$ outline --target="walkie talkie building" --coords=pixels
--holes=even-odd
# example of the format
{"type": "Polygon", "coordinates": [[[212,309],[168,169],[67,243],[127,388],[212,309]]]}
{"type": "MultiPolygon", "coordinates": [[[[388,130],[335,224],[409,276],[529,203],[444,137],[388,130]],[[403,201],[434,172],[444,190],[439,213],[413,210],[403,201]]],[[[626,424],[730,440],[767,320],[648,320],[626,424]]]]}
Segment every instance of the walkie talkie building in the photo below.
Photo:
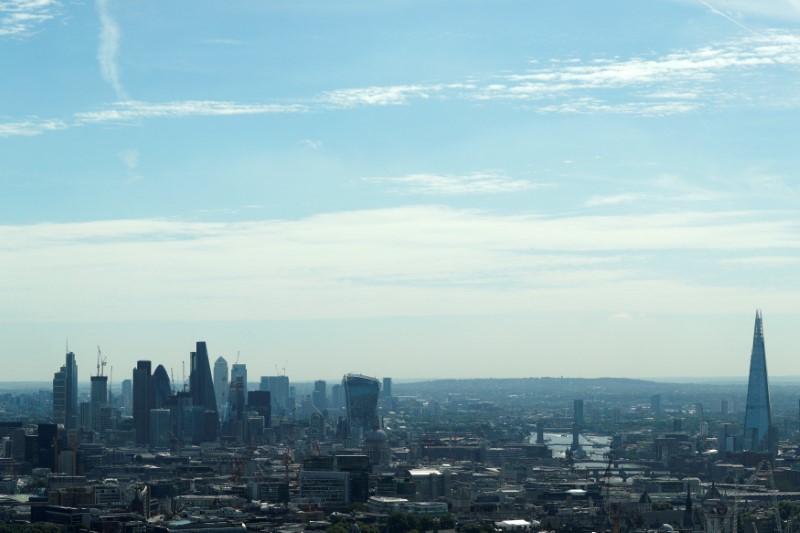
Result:
{"type": "Polygon", "coordinates": [[[380,390],[380,381],[375,378],[357,374],[346,374],[343,379],[347,417],[348,436],[352,439],[360,441],[369,430],[379,427],[379,422],[377,410],[378,399],[380,390]]]}

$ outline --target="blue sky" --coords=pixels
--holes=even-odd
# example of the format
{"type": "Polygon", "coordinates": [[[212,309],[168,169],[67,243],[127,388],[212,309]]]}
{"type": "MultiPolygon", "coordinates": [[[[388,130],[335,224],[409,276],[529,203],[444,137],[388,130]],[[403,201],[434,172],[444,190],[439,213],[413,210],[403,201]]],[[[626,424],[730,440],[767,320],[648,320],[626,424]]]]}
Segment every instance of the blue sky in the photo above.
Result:
{"type": "Polygon", "coordinates": [[[212,353],[247,362],[254,377],[284,366],[292,379],[335,378],[348,371],[399,377],[745,375],[755,310],[763,308],[769,370],[776,375],[796,375],[800,289],[798,149],[800,113],[800,2],[783,0],[763,6],[738,0],[637,2],[421,1],[171,1],[0,0],[0,330],[6,356],[25,362],[10,369],[7,379],[46,379],[61,363],[66,337],[84,369],[92,366],[98,343],[122,377],[142,357],[179,368],[196,340],[206,340],[212,353]]]}

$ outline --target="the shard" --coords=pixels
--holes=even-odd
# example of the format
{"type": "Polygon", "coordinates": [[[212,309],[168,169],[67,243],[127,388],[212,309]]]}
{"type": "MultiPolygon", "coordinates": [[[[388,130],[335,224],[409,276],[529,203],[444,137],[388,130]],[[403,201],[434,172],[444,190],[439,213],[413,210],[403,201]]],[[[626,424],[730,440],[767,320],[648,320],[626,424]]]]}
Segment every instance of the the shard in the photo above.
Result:
{"type": "Polygon", "coordinates": [[[753,342],[750,365],[749,378],[745,415],[744,436],[744,449],[759,452],[772,452],[771,413],[762,321],[761,311],[757,309],[756,314],[753,342]]]}

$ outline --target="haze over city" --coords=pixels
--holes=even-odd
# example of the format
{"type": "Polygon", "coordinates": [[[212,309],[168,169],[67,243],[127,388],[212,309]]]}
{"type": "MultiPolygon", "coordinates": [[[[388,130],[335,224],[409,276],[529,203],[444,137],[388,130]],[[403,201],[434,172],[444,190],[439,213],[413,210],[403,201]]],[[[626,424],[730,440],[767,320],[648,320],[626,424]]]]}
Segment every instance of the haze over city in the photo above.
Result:
{"type": "Polygon", "coordinates": [[[12,0],[0,3],[0,328],[5,361],[2,380],[48,380],[63,361],[67,342],[86,378],[100,345],[118,377],[128,377],[138,359],[151,358],[178,372],[199,339],[207,342],[210,356],[245,362],[254,377],[284,370],[295,380],[340,377],[348,371],[401,378],[547,376],[595,377],[747,376],[755,309],[762,308],[770,377],[797,375],[800,284],[798,158],[800,14],[795,2],[779,1],[763,6],[734,0],[642,2],[159,2],[12,0]]]}

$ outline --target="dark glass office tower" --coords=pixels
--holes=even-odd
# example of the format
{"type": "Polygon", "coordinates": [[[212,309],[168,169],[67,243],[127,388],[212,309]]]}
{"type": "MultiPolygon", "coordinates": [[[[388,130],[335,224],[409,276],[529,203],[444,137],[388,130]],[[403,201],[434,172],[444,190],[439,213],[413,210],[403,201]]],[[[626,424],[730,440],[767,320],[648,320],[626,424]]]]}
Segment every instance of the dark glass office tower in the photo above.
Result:
{"type": "Polygon", "coordinates": [[[271,410],[270,403],[271,400],[269,391],[262,391],[249,391],[247,395],[247,408],[258,413],[258,415],[264,417],[265,422],[265,426],[270,427],[271,410]]]}
{"type": "Polygon", "coordinates": [[[380,389],[380,383],[378,379],[357,374],[346,374],[343,379],[343,387],[345,395],[345,402],[347,413],[347,424],[348,436],[356,441],[361,440],[368,431],[379,427],[379,421],[377,411],[377,406],[380,389]]]}
{"type": "Polygon", "coordinates": [[[746,404],[744,431],[744,449],[753,451],[766,452],[772,451],[771,413],[763,331],[761,311],[757,309],[755,320],[753,343],[751,356],[748,389],[746,404]]]}
{"type": "Polygon", "coordinates": [[[67,352],[65,364],[61,366],[60,370],[54,374],[53,383],[53,419],[56,424],[63,424],[66,429],[75,429],[78,425],[78,417],[77,366],[74,352],[67,352]]]}
{"type": "Polygon", "coordinates": [[[152,400],[151,385],[152,378],[150,361],[143,360],[137,362],[137,366],[133,371],[133,416],[136,435],[136,445],[145,446],[149,443],[148,432],[149,434],[149,411],[152,407],[151,404],[152,400]]]}
{"type": "Polygon", "coordinates": [[[206,413],[213,412],[213,415],[209,414],[204,415],[203,419],[206,426],[204,434],[208,436],[212,435],[216,435],[219,424],[219,418],[216,401],[216,397],[212,377],[206,343],[199,340],[196,344],[196,351],[191,353],[190,390],[193,406],[204,408],[206,413]],[[211,423],[215,419],[213,428],[210,427],[211,423]]]}

